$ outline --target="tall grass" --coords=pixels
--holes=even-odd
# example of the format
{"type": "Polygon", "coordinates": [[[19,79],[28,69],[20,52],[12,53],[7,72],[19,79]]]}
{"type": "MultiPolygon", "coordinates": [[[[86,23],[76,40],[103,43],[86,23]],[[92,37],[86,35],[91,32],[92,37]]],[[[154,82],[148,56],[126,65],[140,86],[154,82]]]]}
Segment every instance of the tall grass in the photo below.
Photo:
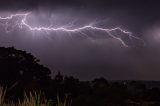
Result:
{"type": "Polygon", "coordinates": [[[39,93],[37,94],[36,92],[32,93],[30,92],[28,96],[25,92],[24,97],[24,98],[23,102],[19,102],[18,105],[19,106],[51,106],[50,102],[45,99],[46,98],[42,96],[41,93],[39,93]]]}
{"type": "MultiPolygon", "coordinates": [[[[9,103],[5,103],[5,96],[7,91],[8,90],[2,87],[0,87],[0,106],[53,106],[49,100],[48,100],[43,96],[42,95],[40,91],[40,93],[34,92],[29,92],[29,94],[25,93],[24,94],[24,100],[22,101],[19,100],[19,102],[15,103],[11,101],[9,103]]],[[[57,102],[56,106],[71,106],[71,102],[70,101],[69,102],[67,98],[63,101],[61,101],[59,97],[57,97],[57,102]]]]}
{"type": "Polygon", "coordinates": [[[6,88],[0,87],[0,106],[3,106],[5,99],[6,92],[6,88]]]}
{"type": "Polygon", "coordinates": [[[58,95],[57,97],[57,105],[55,106],[71,106],[72,101],[69,101],[67,97],[66,97],[64,101],[61,101],[58,95]]]}

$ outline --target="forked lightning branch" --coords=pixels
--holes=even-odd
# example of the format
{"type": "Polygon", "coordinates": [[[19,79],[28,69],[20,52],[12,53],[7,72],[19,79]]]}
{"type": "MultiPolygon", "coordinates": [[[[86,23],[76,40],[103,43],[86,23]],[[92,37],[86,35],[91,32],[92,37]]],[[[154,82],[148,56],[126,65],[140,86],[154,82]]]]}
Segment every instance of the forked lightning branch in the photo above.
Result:
{"type": "MultiPolygon", "coordinates": [[[[123,35],[128,37],[130,39],[138,40],[142,42],[144,46],[145,44],[145,42],[140,38],[135,36],[134,37],[132,33],[123,29],[119,27],[112,28],[110,29],[99,27],[94,26],[90,25],[86,25],[78,28],[69,29],[69,28],[63,26],[61,27],[53,27],[53,25],[48,27],[39,26],[35,27],[32,26],[27,23],[28,17],[30,14],[31,13],[26,13],[22,14],[12,14],[8,16],[4,17],[0,16],[0,20],[3,21],[5,21],[5,24],[3,24],[6,28],[9,27],[10,24],[7,23],[14,18],[18,19],[15,21],[16,25],[15,23],[14,27],[18,26],[20,28],[26,27],[28,30],[33,31],[47,31],[45,32],[52,31],[56,31],[70,33],[76,33],[74,32],[87,35],[88,34],[83,32],[84,30],[89,31],[97,31],[104,32],[111,37],[119,41],[120,41],[121,44],[126,47],[128,47],[130,46],[126,44],[121,37],[116,36],[118,35],[113,34],[113,32],[119,31],[124,34],[123,35]]],[[[97,35],[98,37],[98,34],[97,35]]]]}

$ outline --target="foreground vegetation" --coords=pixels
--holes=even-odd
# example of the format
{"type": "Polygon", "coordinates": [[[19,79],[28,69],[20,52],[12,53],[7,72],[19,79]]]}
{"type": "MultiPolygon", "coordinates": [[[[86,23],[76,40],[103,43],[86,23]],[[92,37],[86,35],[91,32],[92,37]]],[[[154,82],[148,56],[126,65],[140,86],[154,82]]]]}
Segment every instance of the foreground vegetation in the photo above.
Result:
{"type": "MultiPolygon", "coordinates": [[[[18,100],[17,102],[9,101],[5,100],[5,96],[6,96],[7,89],[5,89],[2,87],[0,87],[0,106],[53,106],[52,102],[49,100],[47,100],[44,96],[43,97],[41,93],[38,93],[38,94],[35,92],[31,93],[33,92],[29,92],[29,94],[24,93],[24,99],[22,100],[18,100]]],[[[67,98],[63,101],[62,102],[58,96],[57,95],[57,99],[56,106],[71,106],[71,101],[67,100],[67,98]]]]}
{"type": "Polygon", "coordinates": [[[81,81],[78,79],[71,76],[65,76],[58,72],[58,74],[51,78],[51,70],[44,66],[39,63],[39,60],[30,54],[20,50],[16,50],[15,48],[11,47],[10,48],[0,47],[0,86],[4,86],[0,88],[0,106],[160,106],[160,86],[160,82],[147,82],[147,84],[142,81],[109,81],[102,77],[95,79],[91,81],[81,81]],[[152,84],[149,87],[148,84],[152,84]],[[7,87],[7,89],[3,88],[3,87],[7,87]]]}

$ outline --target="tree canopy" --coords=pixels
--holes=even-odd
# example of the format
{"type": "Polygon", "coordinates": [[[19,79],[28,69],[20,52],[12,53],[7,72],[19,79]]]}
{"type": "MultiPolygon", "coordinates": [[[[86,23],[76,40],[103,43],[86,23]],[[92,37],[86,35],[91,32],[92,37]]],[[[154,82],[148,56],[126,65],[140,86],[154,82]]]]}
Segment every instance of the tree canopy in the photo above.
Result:
{"type": "Polygon", "coordinates": [[[21,50],[17,50],[13,47],[7,47],[9,48],[1,47],[0,48],[0,84],[3,85],[7,86],[10,85],[10,86],[16,83],[24,82],[22,83],[33,81],[48,80],[52,78],[50,77],[51,71],[47,68],[40,64],[39,65],[39,60],[37,59],[29,53],[25,53],[27,52],[21,50]]]}

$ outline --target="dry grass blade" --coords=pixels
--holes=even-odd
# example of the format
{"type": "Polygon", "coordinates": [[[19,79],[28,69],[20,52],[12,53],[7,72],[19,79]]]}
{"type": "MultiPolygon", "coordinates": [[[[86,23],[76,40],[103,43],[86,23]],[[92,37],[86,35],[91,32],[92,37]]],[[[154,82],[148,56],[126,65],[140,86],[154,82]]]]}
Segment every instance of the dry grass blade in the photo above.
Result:
{"type": "Polygon", "coordinates": [[[25,93],[25,97],[23,102],[21,104],[19,101],[19,106],[50,106],[49,102],[47,102],[47,100],[43,97],[42,97],[41,93],[39,93],[37,94],[36,92],[32,93],[30,91],[29,96],[25,93]]]}
{"type": "Polygon", "coordinates": [[[3,106],[4,104],[6,92],[6,88],[0,87],[0,106],[3,106]]]}
{"type": "Polygon", "coordinates": [[[66,97],[64,101],[61,101],[58,95],[57,97],[57,105],[55,106],[71,106],[72,101],[69,101],[67,97],[66,97]]]}
{"type": "MultiPolygon", "coordinates": [[[[25,92],[24,95],[24,100],[22,101],[18,100],[20,101],[17,103],[13,103],[15,102],[10,101],[7,103],[5,103],[5,97],[7,89],[6,89],[2,87],[0,87],[0,106],[52,106],[50,101],[48,101],[44,96],[43,97],[41,93],[33,92],[34,93],[30,92],[29,92],[28,96],[25,92]]],[[[69,101],[67,97],[66,97],[64,101],[61,101],[59,97],[57,95],[57,105],[55,106],[71,106],[71,101],[69,101]]]]}

